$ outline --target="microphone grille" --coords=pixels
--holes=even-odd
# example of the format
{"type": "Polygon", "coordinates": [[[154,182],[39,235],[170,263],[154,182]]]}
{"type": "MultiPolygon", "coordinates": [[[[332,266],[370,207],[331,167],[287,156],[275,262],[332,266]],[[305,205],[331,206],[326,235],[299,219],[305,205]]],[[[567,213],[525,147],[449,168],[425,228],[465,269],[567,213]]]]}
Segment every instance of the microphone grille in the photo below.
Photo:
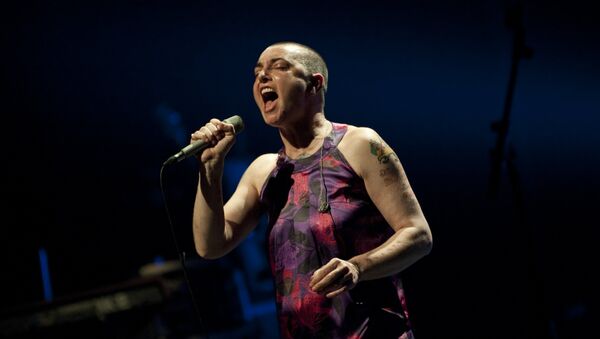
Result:
{"type": "Polygon", "coordinates": [[[244,127],[245,127],[242,118],[238,115],[236,115],[223,120],[223,122],[234,125],[234,132],[236,135],[243,131],[244,127]]]}

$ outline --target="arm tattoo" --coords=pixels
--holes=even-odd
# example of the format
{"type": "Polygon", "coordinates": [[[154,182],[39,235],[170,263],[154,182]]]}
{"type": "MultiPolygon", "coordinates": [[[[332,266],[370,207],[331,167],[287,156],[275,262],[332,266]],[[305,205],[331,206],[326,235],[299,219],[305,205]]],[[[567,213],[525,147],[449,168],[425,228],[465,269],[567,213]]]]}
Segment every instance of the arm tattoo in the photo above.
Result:
{"type": "Polygon", "coordinates": [[[386,187],[399,182],[400,184],[399,191],[400,189],[402,200],[402,205],[406,214],[410,215],[418,213],[418,203],[403,172],[398,156],[393,151],[389,146],[382,141],[370,139],[370,153],[375,156],[376,156],[378,161],[382,166],[379,171],[379,175],[383,180],[385,188],[386,187]],[[399,164],[394,164],[395,161],[399,164]]]}
{"type": "Polygon", "coordinates": [[[411,189],[410,191],[406,190],[402,194],[403,207],[408,215],[413,215],[418,213],[418,203],[414,194],[411,189]]]}
{"type": "Polygon", "coordinates": [[[392,162],[400,162],[397,156],[389,146],[382,141],[377,141],[372,139],[369,141],[370,145],[370,151],[372,155],[376,156],[379,163],[384,166],[379,172],[380,177],[384,180],[384,184],[386,187],[396,182],[400,179],[400,174],[397,167],[392,162]]]}
{"type": "Polygon", "coordinates": [[[384,181],[384,186],[386,187],[391,185],[399,180],[397,173],[394,173],[394,169],[390,168],[388,168],[380,170],[380,176],[384,181]]]}
{"type": "Polygon", "coordinates": [[[387,164],[394,156],[397,160],[397,157],[390,147],[382,141],[377,141],[372,139],[368,142],[370,143],[370,148],[371,154],[376,156],[380,164],[387,164]]]}

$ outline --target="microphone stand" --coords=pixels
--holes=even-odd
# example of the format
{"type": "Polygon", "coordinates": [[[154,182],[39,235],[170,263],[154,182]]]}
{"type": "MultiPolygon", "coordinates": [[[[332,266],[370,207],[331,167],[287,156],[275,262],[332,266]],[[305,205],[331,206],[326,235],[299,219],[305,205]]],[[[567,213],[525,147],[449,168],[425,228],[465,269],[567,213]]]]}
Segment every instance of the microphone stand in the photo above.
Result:
{"type": "Polygon", "coordinates": [[[513,32],[513,41],[510,73],[501,120],[495,121],[491,124],[492,132],[497,133],[495,146],[490,150],[491,160],[491,168],[488,186],[488,198],[497,198],[499,188],[502,164],[506,164],[507,174],[511,188],[516,217],[516,227],[526,232],[526,261],[528,274],[527,278],[528,326],[528,337],[535,338],[550,338],[549,322],[545,305],[543,281],[536,264],[536,249],[534,228],[531,224],[526,222],[526,218],[521,183],[515,161],[516,157],[516,151],[513,145],[508,145],[508,152],[505,148],[509,127],[511,109],[515,90],[519,63],[523,59],[528,59],[532,57],[533,53],[532,49],[528,48],[525,43],[525,31],[523,23],[523,9],[521,4],[517,3],[507,11],[505,23],[513,32]]]}

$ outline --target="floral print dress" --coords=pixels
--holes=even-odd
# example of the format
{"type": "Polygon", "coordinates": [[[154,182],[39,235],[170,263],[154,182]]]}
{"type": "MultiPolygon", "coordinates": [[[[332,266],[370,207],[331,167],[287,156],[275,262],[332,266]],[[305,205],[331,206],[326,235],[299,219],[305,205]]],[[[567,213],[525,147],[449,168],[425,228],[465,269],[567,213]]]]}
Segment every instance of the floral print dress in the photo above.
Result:
{"type": "Polygon", "coordinates": [[[269,260],[275,284],[276,301],[281,334],[285,338],[412,338],[401,280],[396,276],[359,283],[355,288],[330,299],[311,291],[308,286],[313,272],[335,257],[346,260],[377,247],[393,234],[393,229],[388,225],[367,194],[363,180],[356,174],[337,147],[347,130],[347,125],[333,123],[332,132],[325,138],[321,150],[306,158],[294,160],[287,157],[284,150],[280,150],[276,167],[272,172],[261,191],[261,203],[269,214],[268,243],[269,260]],[[330,206],[325,210],[318,210],[324,199],[330,206]]]}

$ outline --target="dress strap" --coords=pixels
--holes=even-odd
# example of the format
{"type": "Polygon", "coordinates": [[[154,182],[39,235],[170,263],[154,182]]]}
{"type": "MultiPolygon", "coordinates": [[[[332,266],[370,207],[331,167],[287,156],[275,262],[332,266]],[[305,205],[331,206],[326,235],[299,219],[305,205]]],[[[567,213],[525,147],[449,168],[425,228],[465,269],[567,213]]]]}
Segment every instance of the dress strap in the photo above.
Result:
{"type": "Polygon", "coordinates": [[[328,136],[326,137],[324,146],[323,147],[324,153],[336,147],[339,143],[347,131],[347,125],[345,124],[336,123],[332,122],[332,129],[328,136]]]}

